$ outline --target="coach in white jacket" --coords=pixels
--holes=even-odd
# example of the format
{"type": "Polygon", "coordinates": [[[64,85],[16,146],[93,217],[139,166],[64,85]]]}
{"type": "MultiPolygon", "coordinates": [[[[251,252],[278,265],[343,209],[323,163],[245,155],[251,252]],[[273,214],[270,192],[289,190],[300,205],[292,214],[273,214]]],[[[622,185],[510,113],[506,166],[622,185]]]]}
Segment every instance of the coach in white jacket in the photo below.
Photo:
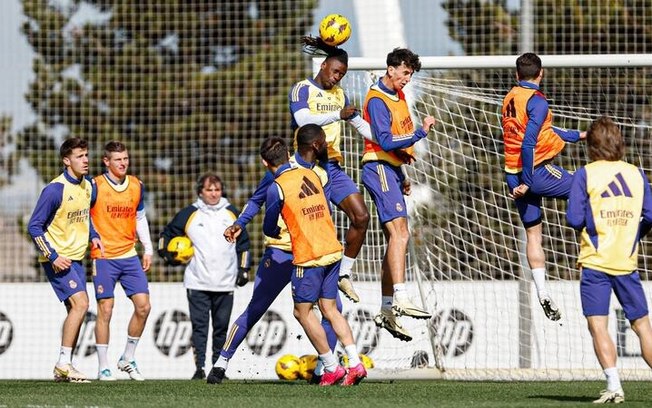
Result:
{"type": "Polygon", "coordinates": [[[237,285],[242,286],[247,283],[250,263],[248,234],[244,231],[235,244],[227,242],[221,233],[234,222],[239,212],[223,195],[221,178],[209,172],[198,179],[196,190],[199,198],[196,202],[178,212],[161,234],[158,251],[168,264],[180,264],[174,260],[174,254],[167,251],[167,244],[173,237],[185,235],[193,242],[194,255],[186,267],[184,275],[184,285],[186,289],[193,332],[191,339],[194,353],[196,369],[192,379],[205,379],[204,367],[210,317],[213,326],[212,361],[214,365],[225,341],[233,304],[233,291],[237,285]]]}

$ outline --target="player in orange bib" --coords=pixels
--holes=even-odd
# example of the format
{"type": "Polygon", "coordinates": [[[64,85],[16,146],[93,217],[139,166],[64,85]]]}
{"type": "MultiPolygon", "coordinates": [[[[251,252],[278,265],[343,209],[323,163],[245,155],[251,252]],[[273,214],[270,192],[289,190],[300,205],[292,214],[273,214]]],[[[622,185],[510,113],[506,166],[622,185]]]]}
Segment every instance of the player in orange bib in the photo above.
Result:
{"type": "Polygon", "coordinates": [[[512,88],[503,100],[502,115],[502,124],[504,141],[506,182],[517,207],[521,220],[526,231],[526,254],[532,273],[539,301],[547,318],[555,321],[561,318],[560,310],[552,300],[545,284],[545,256],[542,245],[542,220],[541,203],[542,197],[568,199],[573,175],[551,162],[561,152],[567,142],[576,142],[586,137],[586,133],[575,130],[568,130],[552,126],[552,116],[545,96],[540,90],[540,85],[543,75],[541,60],[535,53],[525,53],[517,59],[516,64],[518,85],[512,88]]]}
{"type": "MultiPolygon", "coordinates": [[[[338,240],[329,205],[320,178],[313,170],[300,166],[290,166],[287,146],[282,138],[271,138],[264,141],[261,147],[262,162],[275,176],[275,182],[267,189],[266,210],[262,231],[269,237],[279,237],[281,230],[277,222],[282,215],[291,239],[294,269],[291,277],[294,314],[318,353],[324,365],[324,372],[319,385],[356,385],[368,374],[361,363],[349,324],[337,308],[338,281],[342,247],[338,240]],[[322,314],[330,323],[347,354],[350,367],[348,372],[340,365],[330,348],[324,329],[312,309],[317,301],[322,314]]],[[[326,154],[325,134],[319,125],[309,124],[299,128],[298,137],[318,138],[321,156],[326,154]]],[[[299,146],[311,146],[310,140],[299,140],[299,146]]],[[[300,155],[313,154],[311,162],[315,162],[314,152],[310,150],[300,155]]]]}
{"type": "Polygon", "coordinates": [[[107,352],[110,333],[109,327],[114,303],[114,289],[118,280],[134,306],[134,311],[129,324],[125,349],[118,362],[118,369],[127,373],[131,379],[139,381],[145,380],[137,366],[134,358],[135,350],[146,323],[151,308],[149,297],[148,282],[145,273],[150,267],[153,250],[143,201],[144,189],[142,182],[134,176],[128,175],[129,157],[126,146],[117,140],[106,143],[103,161],[107,171],[93,179],[93,191],[91,199],[91,219],[100,236],[105,237],[105,249],[104,256],[96,250],[90,251],[93,262],[93,279],[98,307],[95,332],[99,366],[98,378],[102,381],[111,381],[116,379],[109,368],[107,352]],[[141,264],[135,246],[137,238],[142,243],[144,250],[141,264]]]}

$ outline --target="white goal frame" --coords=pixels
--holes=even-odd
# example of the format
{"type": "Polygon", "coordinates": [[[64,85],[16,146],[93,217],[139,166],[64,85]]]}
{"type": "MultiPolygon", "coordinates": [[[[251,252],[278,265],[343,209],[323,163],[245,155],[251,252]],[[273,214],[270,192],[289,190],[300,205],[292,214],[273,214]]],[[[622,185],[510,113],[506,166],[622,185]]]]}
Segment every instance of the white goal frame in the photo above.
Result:
{"type": "MultiPolygon", "coordinates": [[[[603,377],[598,365],[594,368],[584,368],[577,370],[559,370],[547,367],[546,372],[542,377],[540,370],[529,368],[527,363],[516,370],[499,368],[469,372],[468,370],[452,369],[447,368],[445,361],[441,361],[441,352],[439,343],[435,338],[437,334],[431,332],[431,343],[434,360],[429,366],[429,370],[411,370],[400,374],[431,378],[480,379],[499,379],[546,380],[550,379],[563,380],[590,379],[598,380],[603,377]]],[[[549,68],[619,68],[652,67],[652,54],[613,54],[609,55],[591,54],[589,55],[540,55],[544,69],[549,68]]],[[[503,56],[465,56],[421,57],[422,71],[429,70],[479,69],[511,69],[515,72],[515,62],[519,55],[507,55],[503,56]]],[[[386,68],[385,58],[362,58],[350,57],[347,71],[367,71],[380,75],[386,68]]],[[[519,258],[524,279],[519,281],[520,292],[529,292],[530,280],[529,268],[525,261],[524,246],[513,249],[520,252],[519,258]]],[[[652,373],[648,370],[631,369],[622,377],[630,379],[652,379],[652,373]]],[[[312,58],[313,75],[319,71],[323,58],[312,58]]],[[[425,304],[425,297],[420,282],[421,273],[417,271],[415,282],[418,286],[421,299],[425,304]]],[[[518,225],[520,240],[524,242],[524,230],[518,225]]],[[[526,295],[526,299],[520,299],[521,303],[530,304],[526,295]]],[[[526,335],[530,335],[530,328],[525,328],[526,335]]],[[[370,211],[373,219],[376,215],[374,211],[370,211]]],[[[540,313],[539,309],[532,313],[540,313]]],[[[545,338],[538,340],[545,342],[545,338]]]]}

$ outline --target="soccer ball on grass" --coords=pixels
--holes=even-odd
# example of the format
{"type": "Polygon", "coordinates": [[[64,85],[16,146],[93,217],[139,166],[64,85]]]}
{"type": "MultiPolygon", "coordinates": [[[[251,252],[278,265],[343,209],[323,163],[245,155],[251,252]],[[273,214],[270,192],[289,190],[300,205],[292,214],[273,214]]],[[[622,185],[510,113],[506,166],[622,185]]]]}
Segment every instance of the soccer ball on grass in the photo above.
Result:
{"type": "Polygon", "coordinates": [[[296,355],[287,354],[280,357],[277,361],[275,366],[275,370],[278,377],[283,380],[293,381],[298,379],[300,377],[301,363],[300,359],[296,355]]]}

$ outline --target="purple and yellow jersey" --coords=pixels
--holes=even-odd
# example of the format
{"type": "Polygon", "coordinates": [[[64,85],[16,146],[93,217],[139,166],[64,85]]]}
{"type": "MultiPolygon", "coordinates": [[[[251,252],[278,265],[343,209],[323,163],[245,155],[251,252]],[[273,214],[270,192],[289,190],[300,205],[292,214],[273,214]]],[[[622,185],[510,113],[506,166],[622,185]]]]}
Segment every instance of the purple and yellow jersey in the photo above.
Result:
{"type": "MultiPolygon", "coordinates": [[[[267,190],[274,181],[274,177],[272,173],[268,171],[260,182],[254,193],[249,200],[238,217],[235,223],[244,229],[249,222],[253,219],[265,202],[267,194],[267,190]]],[[[280,230],[278,237],[264,236],[264,242],[266,247],[272,247],[280,249],[287,252],[291,252],[292,248],[290,237],[285,223],[280,216],[277,223],[280,230]]],[[[328,186],[329,179],[327,171],[323,168],[319,166],[315,166],[303,160],[298,154],[294,154],[289,160],[291,168],[300,166],[312,169],[319,177],[322,185],[327,193],[329,189],[328,186]]]]}
{"type": "Polygon", "coordinates": [[[77,180],[64,171],[63,173],[49,183],[42,191],[28,225],[28,231],[35,243],[40,253],[39,262],[53,261],[59,256],[63,256],[72,260],[79,261],[84,257],[90,238],[98,237],[92,228],[89,215],[91,195],[91,183],[85,178],[77,180]]]}
{"type": "Polygon", "coordinates": [[[578,264],[596,270],[612,275],[628,274],[637,269],[638,244],[640,236],[641,219],[649,225],[652,221],[652,195],[646,176],[636,167],[623,161],[607,161],[601,160],[589,164],[577,171],[574,176],[567,209],[567,221],[571,227],[582,231],[578,264]]]}
{"type": "MultiPolygon", "coordinates": [[[[93,187],[91,203],[91,219],[96,230],[102,238],[104,249],[104,258],[110,259],[127,258],[138,255],[135,248],[136,236],[136,215],[138,211],[143,209],[143,186],[139,179],[133,176],[127,176],[122,184],[117,184],[111,180],[107,174],[97,176],[93,180],[93,187]]],[[[102,256],[99,249],[91,248],[91,259],[97,259],[102,256]]]]}
{"type": "MultiPolygon", "coordinates": [[[[349,102],[342,88],[336,85],[328,90],[323,89],[311,79],[306,79],[295,84],[291,90],[289,96],[290,111],[292,115],[291,127],[295,135],[294,148],[296,151],[296,132],[299,127],[294,117],[294,113],[301,109],[307,108],[311,113],[316,115],[325,114],[330,114],[341,111],[349,102]]],[[[342,128],[342,120],[338,120],[321,126],[325,133],[328,146],[328,155],[329,159],[343,164],[343,157],[341,151],[340,141],[342,128]]]]}

